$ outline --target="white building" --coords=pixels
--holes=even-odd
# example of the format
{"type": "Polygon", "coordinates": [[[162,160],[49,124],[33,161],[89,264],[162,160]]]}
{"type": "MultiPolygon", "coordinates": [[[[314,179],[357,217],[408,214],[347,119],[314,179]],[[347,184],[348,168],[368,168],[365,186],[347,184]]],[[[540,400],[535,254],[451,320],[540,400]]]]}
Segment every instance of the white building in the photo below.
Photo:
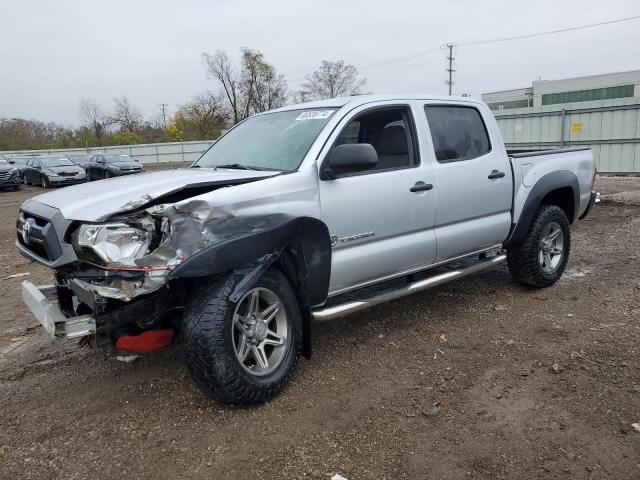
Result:
{"type": "Polygon", "coordinates": [[[482,95],[482,100],[494,110],[505,110],[509,109],[571,103],[636,97],[640,97],[640,70],[622,72],[588,76],[557,80],[544,80],[534,81],[531,87],[486,93],[482,95]]]}

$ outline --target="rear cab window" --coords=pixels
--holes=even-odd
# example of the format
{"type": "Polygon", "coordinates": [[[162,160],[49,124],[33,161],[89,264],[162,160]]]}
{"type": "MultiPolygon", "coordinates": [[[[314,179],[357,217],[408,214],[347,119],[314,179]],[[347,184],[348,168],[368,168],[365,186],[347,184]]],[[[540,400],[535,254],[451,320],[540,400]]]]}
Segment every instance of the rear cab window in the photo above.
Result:
{"type": "Polygon", "coordinates": [[[437,161],[441,163],[455,162],[474,159],[489,153],[492,148],[488,133],[482,115],[475,107],[469,106],[447,105],[426,105],[425,110],[437,161]]]}

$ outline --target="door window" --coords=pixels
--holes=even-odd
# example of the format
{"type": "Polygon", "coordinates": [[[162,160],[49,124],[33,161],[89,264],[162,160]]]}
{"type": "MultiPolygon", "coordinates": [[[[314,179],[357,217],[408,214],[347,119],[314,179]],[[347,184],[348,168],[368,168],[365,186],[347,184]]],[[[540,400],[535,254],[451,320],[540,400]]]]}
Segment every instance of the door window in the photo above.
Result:
{"type": "Polygon", "coordinates": [[[425,109],[437,161],[442,163],[468,160],[482,156],[491,151],[491,146],[488,134],[480,112],[472,107],[444,105],[440,106],[426,106],[425,109]]]}
{"type": "Polygon", "coordinates": [[[379,160],[376,168],[356,174],[367,174],[379,171],[408,168],[419,164],[418,156],[411,118],[407,108],[403,107],[395,107],[393,108],[381,108],[366,112],[356,117],[348,123],[334,143],[333,148],[340,145],[358,143],[369,143],[375,148],[379,160]]]}

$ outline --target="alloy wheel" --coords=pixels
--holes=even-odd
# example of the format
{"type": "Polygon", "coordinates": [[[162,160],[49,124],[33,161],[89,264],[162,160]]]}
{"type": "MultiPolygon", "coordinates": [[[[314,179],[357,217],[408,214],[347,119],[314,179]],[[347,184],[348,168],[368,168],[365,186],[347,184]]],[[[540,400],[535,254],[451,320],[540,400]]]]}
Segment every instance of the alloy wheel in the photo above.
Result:
{"type": "Polygon", "coordinates": [[[555,272],[561,263],[564,253],[564,234],[559,223],[555,222],[551,222],[544,227],[540,240],[538,256],[540,265],[544,273],[551,274],[555,272]]]}
{"type": "Polygon", "coordinates": [[[233,315],[232,338],[234,350],[237,360],[248,373],[258,376],[263,376],[272,373],[280,364],[286,353],[289,346],[288,338],[288,319],[282,302],[274,292],[266,288],[256,287],[247,292],[238,302],[233,315]]]}

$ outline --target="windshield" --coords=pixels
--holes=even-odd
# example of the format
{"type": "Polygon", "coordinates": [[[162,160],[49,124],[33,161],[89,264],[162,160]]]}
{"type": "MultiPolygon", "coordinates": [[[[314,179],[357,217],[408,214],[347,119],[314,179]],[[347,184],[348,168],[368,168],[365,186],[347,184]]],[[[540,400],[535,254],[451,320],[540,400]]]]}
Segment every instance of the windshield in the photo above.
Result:
{"type": "Polygon", "coordinates": [[[132,158],[128,155],[122,155],[104,155],[105,163],[130,162],[133,162],[132,158]]]}
{"type": "Polygon", "coordinates": [[[26,162],[29,160],[26,158],[13,158],[12,161],[17,165],[26,165],[26,162]]]}
{"type": "Polygon", "coordinates": [[[40,158],[39,160],[41,163],[42,167],[47,168],[51,167],[64,166],[72,166],[76,165],[73,162],[66,158],[50,157],[45,158],[40,158]]]}
{"type": "Polygon", "coordinates": [[[336,109],[308,109],[287,111],[260,115],[247,119],[221,138],[200,157],[194,165],[200,167],[232,166],[236,168],[245,168],[286,171],[296,170],[314,141],[336,109]]]}

